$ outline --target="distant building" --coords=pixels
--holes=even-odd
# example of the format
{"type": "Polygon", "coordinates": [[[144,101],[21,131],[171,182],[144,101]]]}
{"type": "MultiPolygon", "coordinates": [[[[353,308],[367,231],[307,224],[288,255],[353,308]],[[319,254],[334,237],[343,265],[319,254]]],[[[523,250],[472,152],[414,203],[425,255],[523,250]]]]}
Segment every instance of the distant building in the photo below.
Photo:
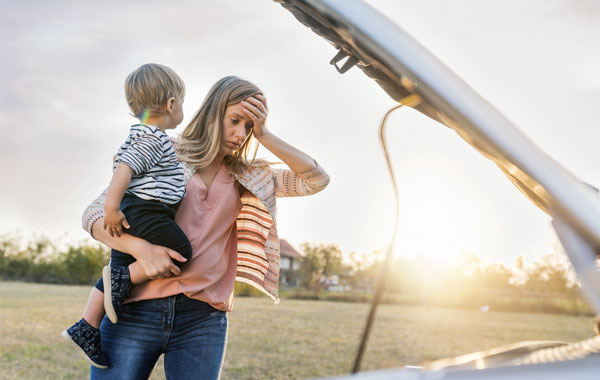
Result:
{"type": "Polygon", "coordinates": [[[280,262],[280,284],[287,287],[296,287],[300,286],[300,278],[298,274],[298,271],[300,267],[301,254],[297,251],[284,239],[280,239],[280,253],[281,257],[280,262]]]}
{"type": "Polygon", "coordinates": [[[352,290],[352,287],[348,283],[351,276],[347,274],[343,274],[337,275],[331,275],[327,277],[323,276],[321,280],[322,284],[324,284],[324,289],[325,289],[331,292],[346,292],[352,290]]]}

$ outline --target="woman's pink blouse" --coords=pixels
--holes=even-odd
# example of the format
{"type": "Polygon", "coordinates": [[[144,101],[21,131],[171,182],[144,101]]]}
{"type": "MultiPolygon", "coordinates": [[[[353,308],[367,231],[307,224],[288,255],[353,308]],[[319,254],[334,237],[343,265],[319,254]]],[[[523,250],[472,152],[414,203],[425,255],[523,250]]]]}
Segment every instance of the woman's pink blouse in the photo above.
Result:
{"type": "Polygon", "coordinates": [[[135,301],[165,297],[182,293],[189,297],[206,302],[219,310],[230,311],[232,307],[234,286],[237,264],[237,237],[236,220],[241,208],[240,194],[233,175],[228,172],[222,164],[209,190],[196,172],[186,185],[186,194],[177,211],[175,219],[190,241],[192,248],[192,257],[178,276],[150,281],[134,287],[127,301],[135,301]]]}

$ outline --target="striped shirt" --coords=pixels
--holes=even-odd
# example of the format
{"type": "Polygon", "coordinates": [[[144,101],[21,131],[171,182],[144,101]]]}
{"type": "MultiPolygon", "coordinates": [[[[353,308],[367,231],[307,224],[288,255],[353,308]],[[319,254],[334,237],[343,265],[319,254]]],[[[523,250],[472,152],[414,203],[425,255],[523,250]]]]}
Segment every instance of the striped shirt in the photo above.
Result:
{"type": "Polygon", "coordinates": [[[119,148],[113,169],[115,169],[118,163],[123,163],[130,167],[133,172],[131,180],[127,193],[145,200],[155,200],[170,204],[178,203],[183,197],[185,193],[184,171],[179,163],[170,138],[166,133],[155,126],[149,125],[137,124],[132,126],[126,140],[119,148]]]}

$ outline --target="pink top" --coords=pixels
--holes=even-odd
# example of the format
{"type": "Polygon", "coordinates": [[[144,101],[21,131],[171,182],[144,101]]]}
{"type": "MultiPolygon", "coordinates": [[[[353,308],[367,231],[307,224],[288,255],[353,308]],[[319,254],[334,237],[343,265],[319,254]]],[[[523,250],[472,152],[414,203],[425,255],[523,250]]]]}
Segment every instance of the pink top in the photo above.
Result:
{"type": "Polygon", "coordinates": [[[192,257],[183,269],[179,276],[153,280],[134,287],[127,301],[135,301],[165,297],[182,293],[189,297],[206,302],[218,310],[230,311],[232,307],[234,285],[237,265],[237,237],[236,220],[242,206],[238,189],[235,183],[235,177],[227,171],[225,166],[221,165],[211,186],[207,189],[199,174],[195,173],[186,185],[186,193],[176,213],[175,220],[189,239],[192,247],[192,257]]]}

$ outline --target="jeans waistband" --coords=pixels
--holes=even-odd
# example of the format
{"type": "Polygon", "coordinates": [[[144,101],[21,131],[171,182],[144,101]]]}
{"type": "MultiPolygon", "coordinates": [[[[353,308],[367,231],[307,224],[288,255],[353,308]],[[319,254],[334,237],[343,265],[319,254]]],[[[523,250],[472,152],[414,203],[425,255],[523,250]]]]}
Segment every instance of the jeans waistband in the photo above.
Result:
{"type": "Polygon", "coordinates": [[[190,298],[181,293],[179,294],[167,297],[145,300],[128,303],[126,305],[150,311],[164,312],[166,309],[170,309],[175,304],[175,312],[192,311],[203,311],[210,312],[218,310],[207,303],[202,301],[190,298]]]}

